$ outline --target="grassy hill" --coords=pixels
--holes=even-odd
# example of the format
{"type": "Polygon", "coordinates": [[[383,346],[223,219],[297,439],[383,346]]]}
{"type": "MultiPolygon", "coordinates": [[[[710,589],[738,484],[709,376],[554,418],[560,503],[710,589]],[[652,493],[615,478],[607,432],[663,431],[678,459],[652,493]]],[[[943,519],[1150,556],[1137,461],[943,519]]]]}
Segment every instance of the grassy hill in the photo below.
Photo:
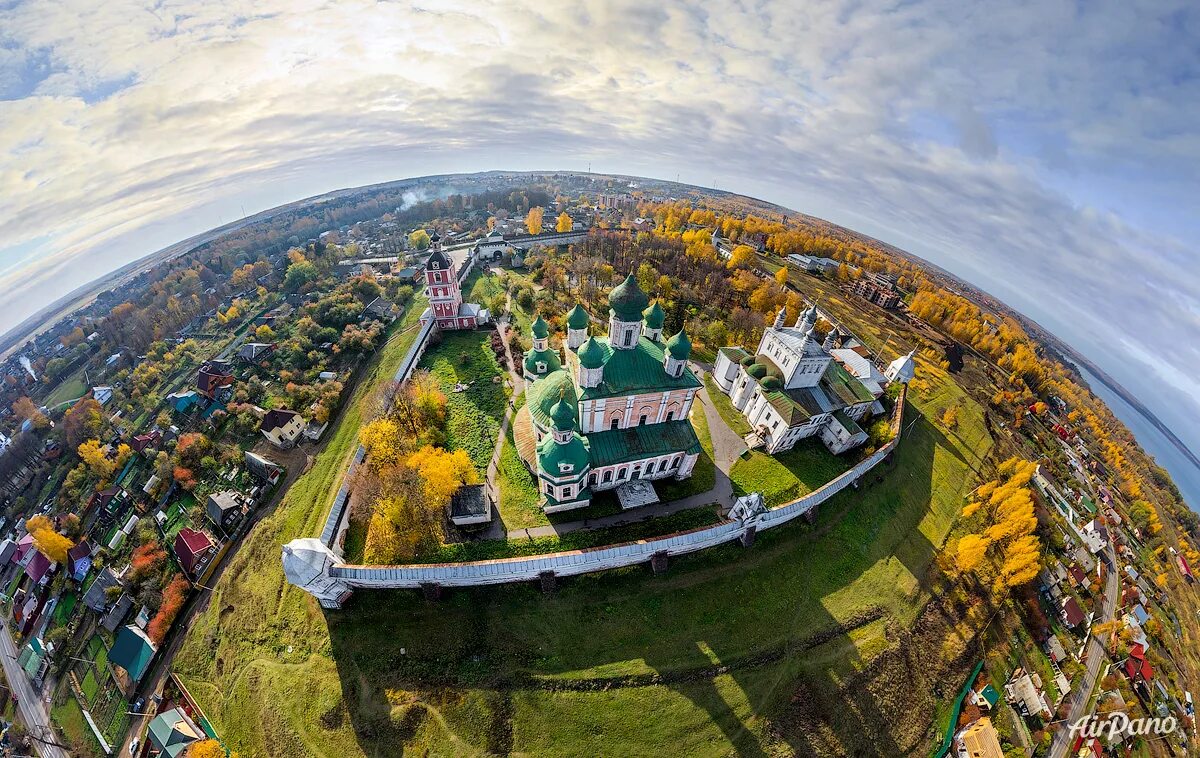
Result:
{"type": "MultiPolygon", "coordinates": [[[[175,667],[230,746],[244,755],[398,756],[413,748],[433,754],[525,753],[566,755],[647,754],[668,743],[682,754],[836,753],[868,745],[885,752],[907,752],[926,743],[936,706],[930,686],[900,707],[887,701],[923,675],[933,676],[956,655],[915,668],[904,640],[931,628],[929,644],[949,644],[953,623],[930,619],[931,562],[992,444],[979,409],[945,374],[924,365],[930,379],[911,395],[906,435],[891,465],[825,504],[815,525],[798,524],[763,534],[751,550],[728,546],[675,562],[660,578],[641,567],[565,581],[549,598],[530,585],[449,592],[439,603],[424,602],[415,591],[360,592],[342,612],[324,612],[302,592],[285,583],[280,563],[281,545],[294,537],[316,534],[353,444],[366,398],[365,381],[334,430],[327,447],[274,513],[258,525],[221,579],[206,612],[197,618],[175,667]],[[952,403],[960,408],[958,427],[948,432],[936,421],[952,403]]],[[[385,381],[406,347],[400,336],[381,352],[372,380],[385,381]]]]}

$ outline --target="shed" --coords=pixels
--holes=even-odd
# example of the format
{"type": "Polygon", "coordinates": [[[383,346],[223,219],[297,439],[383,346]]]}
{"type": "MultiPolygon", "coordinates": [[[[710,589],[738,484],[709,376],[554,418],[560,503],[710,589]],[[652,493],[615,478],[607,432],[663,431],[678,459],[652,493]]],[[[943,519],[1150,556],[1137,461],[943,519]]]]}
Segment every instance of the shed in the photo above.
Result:
{"type": "Polygon", "coordinates": [[[108,662],[124,669],[132,681],[138,682],[145,673],[156,652],[157,648],[144,631],[134,625],[127,625],[120,630],[113,645],[108,654],[108,662]]]}

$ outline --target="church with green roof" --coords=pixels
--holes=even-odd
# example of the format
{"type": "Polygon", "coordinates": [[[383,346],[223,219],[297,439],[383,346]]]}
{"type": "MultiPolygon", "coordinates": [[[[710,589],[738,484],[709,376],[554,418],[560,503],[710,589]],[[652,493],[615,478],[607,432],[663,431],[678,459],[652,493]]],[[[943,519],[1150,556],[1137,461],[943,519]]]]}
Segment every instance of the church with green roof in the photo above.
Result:
{"type": "Polygon", "coordinates": [[[685,479],[690,476],[702,449],[688,418],[696,394],[702,386],[687,365],[692,345],[683,329],[664,340],[665,314],[657,302],[652,305],[632,274],[610,292],[607,335],[592,335],[592,318],[580,304],[566,315],[567,331],[562,353],[550,347],[550,325],[539,316],[531,326],[533,346],[523,360],[527,399],[514,427],[518,448],[537,476],[543,510],[549,513],[587,506],[594,492],[665,478],[685,479]]]}

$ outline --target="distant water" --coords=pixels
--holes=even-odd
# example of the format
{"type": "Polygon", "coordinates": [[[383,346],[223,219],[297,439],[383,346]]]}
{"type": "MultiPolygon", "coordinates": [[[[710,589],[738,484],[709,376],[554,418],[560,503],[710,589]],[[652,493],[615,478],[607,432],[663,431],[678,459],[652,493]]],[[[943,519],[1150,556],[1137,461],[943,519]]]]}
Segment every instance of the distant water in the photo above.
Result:
{"type": "Polygon", "coordinates": [[[1079,371],[1087,381],[1094,393],[1106,402],[1116,417],[1124,423],[1133,433],[1141,447],[1155,459],[1158,464],[1168,471],[1189,507],[1194,511],[1200,512],[1200,470],[1177,449],[1169,439],[1132,406],[1114,392],[1084,367],[1077,365],[1079,371]]]}

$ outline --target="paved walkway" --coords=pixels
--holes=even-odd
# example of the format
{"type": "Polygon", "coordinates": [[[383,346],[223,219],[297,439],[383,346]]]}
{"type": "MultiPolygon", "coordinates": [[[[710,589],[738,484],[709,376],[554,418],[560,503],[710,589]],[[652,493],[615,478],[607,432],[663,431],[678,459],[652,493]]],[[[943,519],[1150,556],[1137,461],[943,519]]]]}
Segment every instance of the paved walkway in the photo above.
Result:
{"type": "MultiPolygon", "coordinates": [[[[501,452],[509,427],[515,415],[514,402],[523,390],[523,378],[516,368],[508,342],[509,316],[506,314],[496,321],[497,331],[501,339],[509,367],[508,371],[511,385],[513,389],[512,397],[508,402],[506,413],[497,436],[495,447],[488,467],[485,484],[487,496],[494,506],[499,503],[500,497],[498,486],[498,465],[501,452]]],[[[506,539],[505,529],[497,508],[493,507],[493,516],[486,530],[478,536],[483,539],[506,539]]]]}

